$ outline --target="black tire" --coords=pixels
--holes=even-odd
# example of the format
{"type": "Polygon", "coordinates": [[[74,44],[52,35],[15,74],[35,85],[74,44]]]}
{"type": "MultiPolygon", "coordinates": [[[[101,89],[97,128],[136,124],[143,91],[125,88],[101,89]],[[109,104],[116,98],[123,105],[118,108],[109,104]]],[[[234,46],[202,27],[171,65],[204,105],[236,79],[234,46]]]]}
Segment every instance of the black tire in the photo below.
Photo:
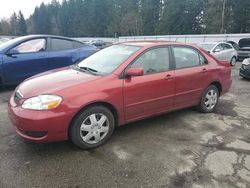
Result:
{"type": "Polygon", "coordinates": [[[230,65],[233,66],[235,66],[237,62],[237,61],[236,57],[232,57],[231,62],[230,60],[230,65]]]}
{"type": "Polygon", "coordinates": [[[198,110],[203,113],[209,113],[213,112],[216,107],[218,103],[219,96],[219,92],[218,88],[214,85],[210,85],[204,92],[200,101],[199,105],[197,107],[198,110]],[[210,106],[210,109],[206,104],[207,101],[208,103],[207,95],[212,92],[215,92],[217,97],[215,104],[210,106]]]}
{"type": "Polygon", "coordinates": [[[75,118],[72,123],[69,131],[70,131],[69,135],[72,142],[77,146],[82,149],[92,149],[100,146],[106,142],[112,136],[115,126],[115,121],[114,116],[111,111],[107,108],[103,106],[92,106],[83,111],[75,117],[75,118]],[[103,137],[102,140],[101,140],[96,143],[87,143],[90,142],[94,142],[90,138],[88,142],[84,141],[84,137],[85,131],[83,130],[80,131],[83,125],[86,126],[84,123],[85,122],[89,121],[90,125],[89,126],[94,128],[91,128],[90,127],[90,131],[86,131],[87,134],[85,136],[89,134],[94,136],[90,137],[94,140],[96,139],[95,135],[93,135],[93,132],[98,131],[98,127],[98,125],[93,125],[90,116],[94,114],[97,120],[99,114],[102,118],[102,115],[106,117],[107,121],[103,124],[104,126],[102,127],[108,127],[108,131],[102,135],[102,133],[99,133],[100,137],[104,136],[103,137]],[[95,127],[97,130],[93,130],[95,127]]]}

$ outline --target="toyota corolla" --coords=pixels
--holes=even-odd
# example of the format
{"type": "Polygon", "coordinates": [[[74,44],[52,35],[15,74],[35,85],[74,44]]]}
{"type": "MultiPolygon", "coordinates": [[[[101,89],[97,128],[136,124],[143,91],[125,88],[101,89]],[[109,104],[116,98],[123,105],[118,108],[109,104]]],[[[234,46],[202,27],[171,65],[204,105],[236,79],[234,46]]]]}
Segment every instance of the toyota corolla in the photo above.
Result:
{"type": "Polygon", "coordinates": [[[229,62],[218,61],[205,51],[195,46],[180,43],[166,42],[128,42],[114,45],[98,52],[77,64],[64,68],[44,73],[28,79],[18,86],[9,101],[9,116],[16,128],[16,133],[27,140],[35,142],[52,142],[70,139],[74,144],[83,149],[95,148],[106,142],[111,136],[116,127],[135,121],[179,109],[196,106],[199,111],[207,113],[213,112],[218,102],[219,97],[228,92],[231,85],[231,70],[229,62]]]}

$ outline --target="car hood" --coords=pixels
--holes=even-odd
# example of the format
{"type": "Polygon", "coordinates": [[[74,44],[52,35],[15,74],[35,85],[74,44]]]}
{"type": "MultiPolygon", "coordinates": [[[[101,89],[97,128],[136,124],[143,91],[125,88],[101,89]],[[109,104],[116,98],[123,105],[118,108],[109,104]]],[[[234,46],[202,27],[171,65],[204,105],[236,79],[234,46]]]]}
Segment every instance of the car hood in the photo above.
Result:
{"type": "Polygon", "coordinates": [[[40,74],[36,76],[30,78],[26,80],[22,83],[20,85],[18,88],[21,93],[25,99],[35,96],[45,94],[56,94],[60,92],[62,90],[73,87],[80,84],[88,83],[101,77],[102,76],[88,74],[83,72],[80,72],[69,67],[67,68],[59,69],[40,74]]]}

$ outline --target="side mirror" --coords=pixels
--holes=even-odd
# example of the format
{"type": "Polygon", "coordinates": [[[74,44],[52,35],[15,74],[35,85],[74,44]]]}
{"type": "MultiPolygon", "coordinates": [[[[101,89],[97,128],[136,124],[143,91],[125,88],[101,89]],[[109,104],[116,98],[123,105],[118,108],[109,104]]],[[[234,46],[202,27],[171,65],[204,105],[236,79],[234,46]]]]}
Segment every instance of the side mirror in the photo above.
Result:
{"type": "Polygon", "coordinates": [[[11,56],[17,54],[19,54],[19,51],[17,49],[13,48],[9,50],[6,54],[7,56],[11,56]]]}
{"type": "Polygon", "coordinates": [[[142,68],[130,68],[126,71],[125,76],[128,77],[136,76],[140,76],[144,75],[144,69],[142,68]]]}
{"type": "Polygon", "coordinates": [[[217,49],[216,48],[213,52],[217,53],[222,51],[223,50],[217,49]]]}

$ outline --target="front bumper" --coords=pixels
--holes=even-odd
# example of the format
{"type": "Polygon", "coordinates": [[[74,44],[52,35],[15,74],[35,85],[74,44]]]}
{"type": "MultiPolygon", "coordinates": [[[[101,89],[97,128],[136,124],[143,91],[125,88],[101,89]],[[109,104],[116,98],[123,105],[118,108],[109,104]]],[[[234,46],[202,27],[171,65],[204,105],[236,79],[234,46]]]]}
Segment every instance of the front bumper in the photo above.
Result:
{"type": "Polygon", "coordinates": [[[250,79],[250,65],[242,65],[240,69],[239,74],[241,77],[250,79]]]}
{"type": "Polygon", "coordinates": [[[53,142],[67,140],[68,138],[68,128],[70,124],[71,120],[73,114],[63,112],[45,111],[41,111],[27,110],[20,107],[22,106],[16,106],[12,96],[8,104],[8,111],[9,117],[16,129],[17,134],[26,140],[34,142],[53,142]]]}

